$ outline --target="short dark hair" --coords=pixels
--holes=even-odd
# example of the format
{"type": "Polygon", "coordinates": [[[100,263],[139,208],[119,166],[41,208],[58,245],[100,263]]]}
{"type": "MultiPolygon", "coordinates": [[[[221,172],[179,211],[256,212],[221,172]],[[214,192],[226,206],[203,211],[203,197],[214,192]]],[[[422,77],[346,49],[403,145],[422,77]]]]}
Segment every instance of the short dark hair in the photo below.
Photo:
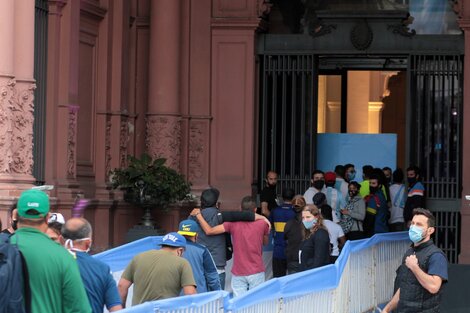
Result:
{"type": "Polygon", "coordinates": [[[332,216],[332,210],[331,206],[327,204],[323,204],[320,209],[321,213],[325,220],[326,219],[332,221],[333,217],[332,216]]]}
{"type": "Polygon", "coordinates": [[[61,234],[61,232],[63,224],[56,221],[53,221],[48,223],[48,227],[54,230],[59,234],[61,234]]]}
{"type": "Polygon", "coordinates": [[[382,170],[383,171],[387,170],[391,172],[392,172],[391,168],[387,166],[385,167],[383,167],[382,170]]]}
{"type": "Polygon", "coordinates": [[[341,165],[336,165],[335,170],[334,170],[336,174],[342,178],[344,178],[345,174],[345,166],[341,165]]]}
{"type": "Polygon", "coordinates": [[[346,171],[350,168],[354,168],[355,166],[353,164],[349,163],[344,165],[345,171],[346,171]]]}
{"type": "Polygon", "coordinates": [[[320,174],[324,175],[324,172],[318,169],[315,169],[312,173],[311,177],[313,180],[314,175],[316,174],[320,174]]]}
{"type": "Polygon", "coordinates": [[[404,179],[404,174],[402,169],[401,168],[397,168],[393,173],[392,178],[394,183],[402,183],[404,179]]]}
{"type": "Polygon", "coordinates": [[[282,197],[284,200],[291,201],[295,195],[295,191],[291,188],[284,188],[282,192],[282,197]]]}
{"type": "Polygon", "coordinates": [[[361,188],[361,185],[356,181],[351,181],[348,185],[348,187],[352,185],[356,187],[358,190],[358,192],[361,188]]]}
{"type": "Polygon", "coordinates": [[[411,165],[407,168],[407,172],[410,171],[414,171],[415,175],[417,175],[421,176],[420,173],[421,172],[419,167],[415,165],[411,165]]]}
{"type": "Polygon", "coordinates": [[[370,178],[370,177],[373,172],[374,168],[370,165],[364,165],[362,169],[363,173],[366,178],[370,178]]]}
{"type": "Polygon", "coordinates": [[[431,211],[428,210],[423,208],[417,208],[413,210],[413,216],[418,215],[423,215],[428,218],[427,223],[428,223],[428,227],[435,227],[436,223],[436,220],[434,216],[431,211]]]}
{"type": "Polygon", "coordinates": [[[378,180],[379,185],[380,184],[382,183],[380,178],[379,175],[375,174],[377,173],[373,173],[369,176],[369,180],[378,180]]]}
{"type": "Polygon", "coordinates": [[[241,206],[242,210],[252,210],[256,207],[256,203],[255,199],[251,196],[245,196],[242,200],[241,202],[241,206]]]}

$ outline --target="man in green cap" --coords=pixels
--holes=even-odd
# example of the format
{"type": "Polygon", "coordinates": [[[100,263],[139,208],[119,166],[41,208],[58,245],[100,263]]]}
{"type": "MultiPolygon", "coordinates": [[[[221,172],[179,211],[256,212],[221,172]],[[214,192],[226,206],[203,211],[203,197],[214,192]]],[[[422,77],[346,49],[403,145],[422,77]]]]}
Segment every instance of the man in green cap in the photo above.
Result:
{"type": "Polygon", "coordinates": [[[24,257],[29,277],[29,285],[31,292],[31,313],[66,313],[70,312],[81,313],[90,313],[91,309],[80,275],[77,264],[72,255],[64,248],[50,239],[45,233],[48,226],[50,204],[48,195],[42,191],[30,189],[25,191],[20,195],[17,206],[18,212],[18,229],[11,238],[11,243],[17,245],[24,257]]]}

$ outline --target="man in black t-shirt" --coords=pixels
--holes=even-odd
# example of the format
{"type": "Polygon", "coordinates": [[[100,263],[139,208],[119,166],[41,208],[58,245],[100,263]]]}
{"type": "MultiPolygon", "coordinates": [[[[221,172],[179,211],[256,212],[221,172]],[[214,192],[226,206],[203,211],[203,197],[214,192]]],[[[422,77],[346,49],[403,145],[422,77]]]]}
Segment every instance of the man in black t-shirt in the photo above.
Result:
{"type": "Polygon", "coordinates": [[[261,192],[260,196],[261,208],[261,212],[264,216],[268,217],[272,209],[276,208],[278,206],[276,200],[277,197],[276,190],[277,179],[278,177],[277,173],[273,171],[268,171],[265,181],[266,181],[266,186],[261,192]]]}

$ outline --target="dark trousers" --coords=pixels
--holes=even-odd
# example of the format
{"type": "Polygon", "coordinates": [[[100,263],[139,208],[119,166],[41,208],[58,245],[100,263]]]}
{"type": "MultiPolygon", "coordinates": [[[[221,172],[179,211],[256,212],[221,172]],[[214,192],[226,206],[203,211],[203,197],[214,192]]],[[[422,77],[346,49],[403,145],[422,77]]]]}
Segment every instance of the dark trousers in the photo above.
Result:
{"type": "Polygon", "coordinates": [[[292,261],[294,262],[289,262],[287,265],[287,271],[289,275],[292,274],[299,272],[300,272],[300,266],[298,262],[299,261],[292,261]]]}
{"type": "Polygon", "coordinates": [[[364,232],[360,231],[351,231],[346,234],[347,239],[350,240],[357,240],[366,238],[364,232]]]}
{"type": "Polygon", "coordinates": [[[282,277],[286,275],[287,273],[287,261],[286,259],[282,259],[274,258],[273,256],[272,265],[273,277],[282,277]]]}
{"type": "Polygon", "coordinates": [[[391,232],[397,232],[404,231],[405,229],[405,223],[403,222],[397,222],[399,223],[395,223],[389,224],[390,233],[391,232]]]}
{"type": "Polygon", "coordinates": [[[225,283],[226,273],[224,272],[219,274],[218,273],[221,287],[221,290],[224,290],[225,288],[225,283]]]}

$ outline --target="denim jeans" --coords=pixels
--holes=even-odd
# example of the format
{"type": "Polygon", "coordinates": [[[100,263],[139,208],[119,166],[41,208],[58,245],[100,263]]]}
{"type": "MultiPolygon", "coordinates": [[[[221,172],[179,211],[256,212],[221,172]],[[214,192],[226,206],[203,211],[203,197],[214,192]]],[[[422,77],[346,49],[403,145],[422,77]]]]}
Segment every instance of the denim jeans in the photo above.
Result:
{"type": "Polygon", "coordinates": [[[222,273],[217,274],[219,275],[220,284],[221,286],[221,290],[225,290],[225,283],[226,273],[224,272],[222,273]]]}
{"type": "Polygon", "coordinates": [[[236,297],[241,295],[245,293],[249,290],[254,288],[259,285],[265,281],[265,272],[255,274],[246,276],[238,276],[232,275],[231,286],[233,291],[234,297],[236,297]]]}

